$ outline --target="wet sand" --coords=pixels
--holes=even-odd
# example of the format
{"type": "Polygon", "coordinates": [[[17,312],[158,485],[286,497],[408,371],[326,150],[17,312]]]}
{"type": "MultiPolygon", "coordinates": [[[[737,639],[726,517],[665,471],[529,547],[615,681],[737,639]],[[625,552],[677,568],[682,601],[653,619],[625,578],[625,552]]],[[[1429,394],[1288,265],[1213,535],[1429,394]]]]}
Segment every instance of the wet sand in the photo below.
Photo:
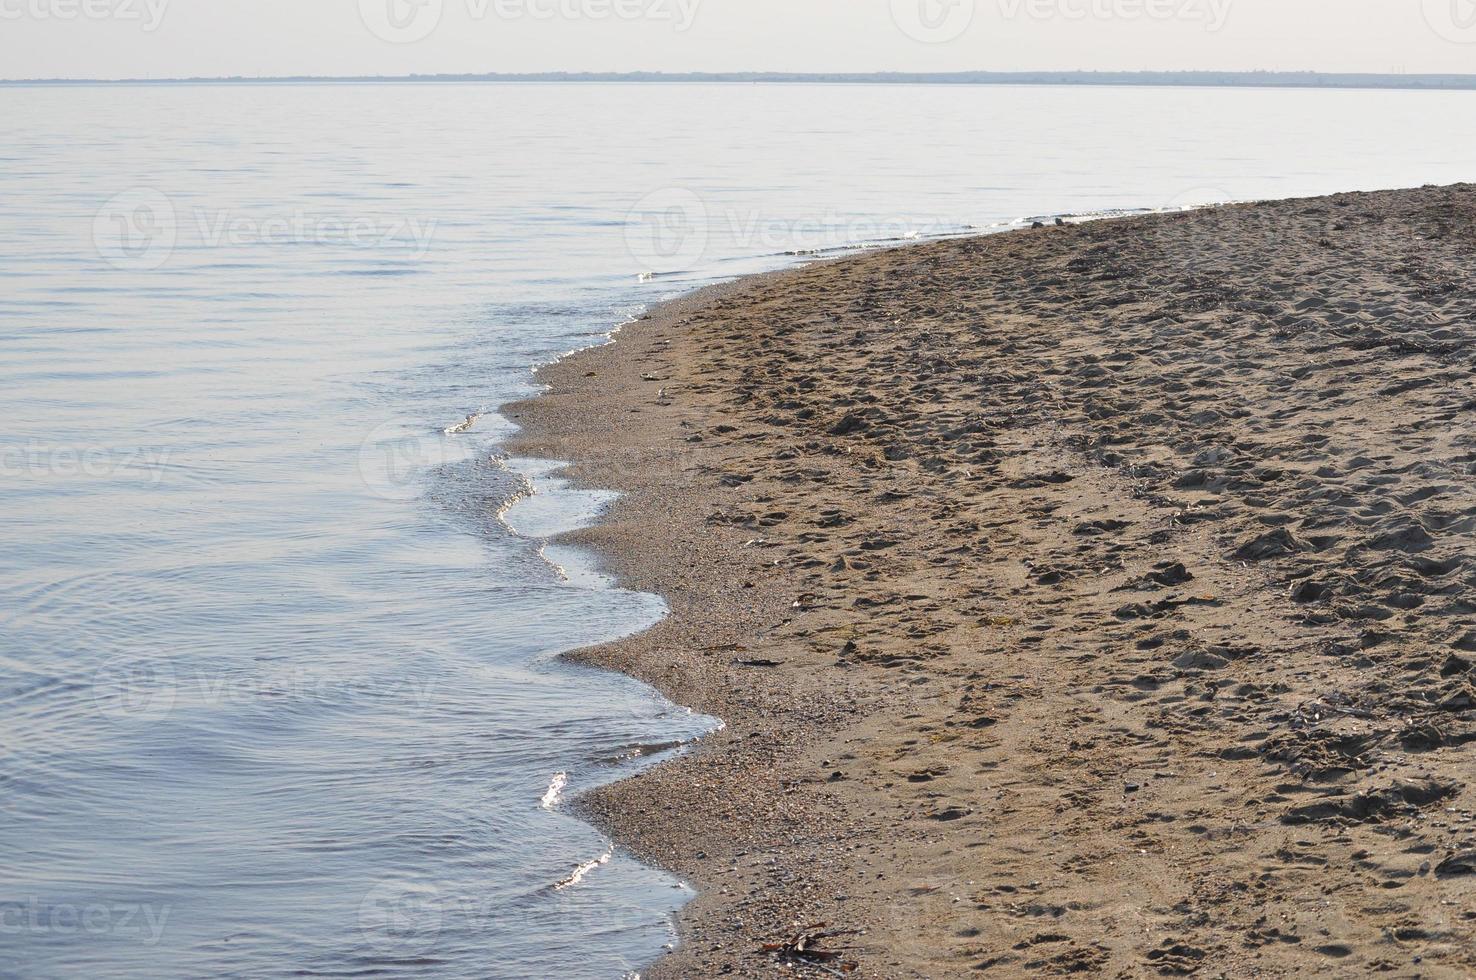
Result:
{"type": "Polygon", "coordinates": [[[666,595],[673,615],[648,633],[580,656],[642,678],[728,726],[685,757],[584,799],[586,811],[641,857],[690,878],[702,893],[681,918],[682,946],[651,977],[772,976],[781,960],[794,975],[924,976],[1469,976],[1476,971],[1476,292],[1476,188],[1468,185],[1243,206],[918,245],[741,281],[683,298],[624,330],[617,341],[546,369],[548,395],[508,410],[525,428],[517,453],[573,460],[576,479],[626,492],[605,523],[573,537],[598,549],[626,584],[666,595]]]}

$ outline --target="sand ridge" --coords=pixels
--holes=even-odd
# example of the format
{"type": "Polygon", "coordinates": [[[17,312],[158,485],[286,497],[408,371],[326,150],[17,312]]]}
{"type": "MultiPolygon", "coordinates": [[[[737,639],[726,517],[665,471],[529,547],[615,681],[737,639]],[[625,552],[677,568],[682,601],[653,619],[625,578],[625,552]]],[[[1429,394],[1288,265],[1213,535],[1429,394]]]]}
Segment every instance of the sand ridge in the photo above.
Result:
{"type": "Polygon", "coordinates": [[[1476,287],[1476,188],[1463,186],[1250,205],[912,246],[742,281],[673,302],[600,347],[547,369],[548,395],[509,410],[526,429],[518,452],[573,460],[576,478],[628,492],[601,526],[581,534],[629,584],[666,594],[674,615],[646,634],[581,655],[643,678],[729,725],[692,755],[587,798],[586,809],[641,856],[690,877],[703,891],[681,920],[684,943],[651,976],[773,975],[778,956],[761,948],[802,931],[861,930],[819,941],[841,955],[791,972],[820,976],[853,964],[868,977],[1103,975],[1287,976],[1296,973],[1451,977],[1476,973],[1476,594],[1476,287]]]}

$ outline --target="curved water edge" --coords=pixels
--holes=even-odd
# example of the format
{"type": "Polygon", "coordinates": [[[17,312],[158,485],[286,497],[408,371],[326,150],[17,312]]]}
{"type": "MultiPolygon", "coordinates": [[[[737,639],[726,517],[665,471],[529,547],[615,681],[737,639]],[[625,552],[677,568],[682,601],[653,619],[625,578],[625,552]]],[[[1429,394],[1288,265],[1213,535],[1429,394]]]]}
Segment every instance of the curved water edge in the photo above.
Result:
{"type": "Polygon", "coordinates": [[[0,975],[277,977],[290,972],[446,977],[619,976],[658,954],[688,893],[618,850],[563,802],[706,730],[634,679],[564,662],[559,652],[630,634],[661,617],[661,600],[610,584],[583,554],[508,532],[497,511],[528,532],[599,513],[598,498],[565,495],[549,471],[525,479],[493,461],[506,420],[477,412],[535,395],[528,368],[603,337],[628,309],[736,275],[872,248],[1044,223],[1099,207],[1173,209],[1188,204],[1451,182],[1468,174],[1471,136],[1441,124],[1476,94],[1079,90],[798,87],[653,88],[636,109],[622,87],[340,86],[19,89],[8,94],[0,253],[14,286],[1,297],[0,532],[0,914],[25,928],[0,942],[0,975]],[[716,101],[729,131],[703,138],[716,101]]]}
{"type": "MultiPolygon", "coordinates": [[[[567,461],[498,455],[496,464],[519,479],[519,486],[495,512],[507,532],[534,543],[538,554],[566,584],[592,590],[617,589],[617,581],[600,570],[598,558],[581,548],[556,543],[562,535],[595,525],[621,494],[592,487],[579,487],[560,474],[570,465],[567,461]]],[[[1137,208],[1027,216],[981,227],[880,241],[861,241],[823,249],[801,250],[750,258],[747,262],[767,260],[767,271],[889,248],[903,248],[929,241],[941,241],[1027,229],[1037,223],[1080,223],[1211,207],[1234,202],[1216,201],[1165,208],[1137,208]]],[[[723,722],[667,701],[660,692],[650,687],[651,694],[706,728],[701,734],[673,730],[671,738],[610,761],[618,765],[602,778],[575,783],[567,771],[554,772],[539,805],[551,811],[575,803],[580,795],[608,783],[632,777],[645,767],[674,757],[700,743],[705,736],[722,728],[723,722]]],[[[552,887],[558,892],[578,886],[622,852],[612,840],[600,854],[580,864],[552,887]]],[[[569,350],[550,363],[556,363],[585,350],[615,342],[623,328],[639,320],[650,308],[644,307],[611,328],[594,343],[569,350]]],[[[667,302],[711,285],[734,281],[738,276],[713,278],[689,290],[673,292],[660,301],[667,302]]],[[[682,906],[697,894],[691,885],[671,875],[672,886],[682,895],[682,906]]],[[[580,644],[554,654],[556,660],[568,669],[588,669],[563,658],[589,644],[580,644]]],[[[648,629],[668,613],[663,599],[655,595],[661,613],[651,622],[632,628],[627,637],[648,629]]],[[[498,405],[492,410],[508,427],[517,428],[498,405]]],[[[677,933],[671,925],[666,950],[674,948],[677,933]]],[[[668,924],[680,910],[680,905],[667,915],[668,924]]],[[[641,282],[659,277],[642,273],[641,282]]],[[[531,368],[535,375],[545,364],[531,368]]],[[[652,961],[661,953],[653,950],[652,961]]]]}
{"type": "MultiPolygon", "coordinates": [[[[496,517],[509,533],[534,543],[538,554],[563,581],[578,588],[597,590],[618,589],[617,581],[599,569],[599,558],[580,548],[556,543],[562,535],[595,525],[621,494],[592,487],[579,487],[560,474],[570,465],[567,461],[498,455],[495,464],[518,479],[519,485],[496,510],[496,517]]],[[[982,227],[882,241],[856,242],[825,249],[793,251],[770,256],[755,256],[749,261],[769,259],[773,271],[798,264],[835,259],[874,250],[1020,230],[1039,222],[1079,223],[1219,205],[1215,202],[1167,209],[1130,209],[1023,217],[982,227]]],[[[675,711],[684,713],[707,730],[693,736],[690,730],[672,732],[670,739],[640,748],[611,762],[618,765],[603,777],[575,783],[567,771],[553,772],[539,805],[553,811],[577,802],[579,796],[608,783],[632,777],[645,767],[672,758],[701,742],[706,735],[721,729],[724,723],[668,701],[658,690],[647,688],[675,711]]],[[[552,887],[558,891],[578,886],[621,852],[612,840],[600,854],[580,864],[552,887]]],[[[550,363],[556,363],[585,350],[615,342],[623,328],[637,321],[649,308],[642,308],[611,328],[594,343],[569,350],[550,363]]],[[[652,626],[668,613],[663,599],[654,595],[661,612],[653,621],[632,628],[626,636],[633,636],[652,626]]],[[[663,303],[714,284],[732,281],[738,277],[723,277],[662,298],[663,303]]],[[[690,884],[671,876],[672,885],[683,897],[682,905],[697,894],[690,884]]],[[[568,669],[588,669],[563,658],[589,644],[579,644],[552,656],[568,669]]],[[[517,428],[498,405],[492,411],[508,426],[517,428]]],[[[672,926],[666,948],[671,949],[677,934],[672,926]]],[[[532,368],[535,375],[546,364],[532,368]]],[[[653,278],[643,273],[642,282],[653,278]]]]}
{"type": "MultiPolygon", "coordinates": [[[[539,556],[571,587],[596,591],[620,588],[613,578],[600,569],[598,558],[583,548],[556,543],[561,536],[594,525],[620,494],[576,486],[558,474],[569,464],[564,461],[507,456],[500,459],[499,464],[519,477],[525,487],[498,511],[498,518],[510,533],[536,544],[539,556]]],[[[641,769],[671,759],[701,742],[704,737],[723,728],[723,722],[671,702],[653,687],[641,685],[691,723],[669,732],[669,737],[629,746],[604,760],[609,766],[609,772],[579,779],[567,771],[553,772],[539,805],[545,809],[577,814],[577,798],[597,787],[638,774],[641,769]]],[[[580,885],[590,874],[610,863],[619,851],[617,843],[609,841],[604,851],[570,870],[570,874],[552,885],[557,892],[580,885]]],[[[588,645],[582,644],[550,654],[560,669],[624,675],[572,663],[566,656],[588,645]]],[[[660,614],[626,634],[630,637],[652,627],[669,613],[663,600],[656,596],[660,614]]],[[[671,884],[687,901],[696,894],[688,883],[669,875],[671,884]]],[[[676,940],[676,930],[671,926],[667,948],[676,940]]],[[[605,342],[612,342],[619,328],[608,334],[605,342]]],[[[624,637],[604,637],[602,643],[624,637]]]]}

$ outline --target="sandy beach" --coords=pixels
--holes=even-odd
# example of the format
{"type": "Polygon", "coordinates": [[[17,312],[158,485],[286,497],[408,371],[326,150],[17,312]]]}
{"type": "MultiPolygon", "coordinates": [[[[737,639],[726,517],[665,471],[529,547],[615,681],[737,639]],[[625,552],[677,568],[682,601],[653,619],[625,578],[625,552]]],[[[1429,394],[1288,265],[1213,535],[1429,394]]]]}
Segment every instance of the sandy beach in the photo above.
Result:
{"type": "Polygon", "coordinates": [[[600,526],[578,534],[627,585],[666,596],[672,615],[650,632],[579,656],[649,681],[680,703],[725,719],[726,728],[683,757],[582,800],[587,814],[643,859],[687,877],[701,892],[680,919],[682,944],[650,977],[798,976],[1471,976],[1476,970],[1476,419],[1476,187],[1460,186],[1248,205],[914,245],[706,289],[652,312],[617,338],[543,371],[549,394],[507,410],[525,431],[515,453],[571,460],[575,479],[625,493],[600,526]]]}

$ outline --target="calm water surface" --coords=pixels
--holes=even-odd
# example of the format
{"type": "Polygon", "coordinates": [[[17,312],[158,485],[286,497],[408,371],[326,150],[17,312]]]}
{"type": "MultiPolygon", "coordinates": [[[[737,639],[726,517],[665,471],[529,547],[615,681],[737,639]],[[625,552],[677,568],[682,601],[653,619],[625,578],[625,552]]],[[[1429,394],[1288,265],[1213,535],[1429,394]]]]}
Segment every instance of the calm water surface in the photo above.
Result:
{"type": "Polygon", "coordinates": [[[504,459],[498,405],[533,393],[530,368],[602,337],[642,305],[703,282],[798,260],[787,253],[1006,225],[1020,218],[1456,181],[1476,173],[1476,139],[1448,120],[1472,117],[1476,94],[1136,89],[744,86],[323,85],[0,88],[0,801],[0,975],[23,977],[345,976],[618,977],[647,964],[672,938],[669,915],[691,896],[681,884],[636,863],[561,809],[566,798],[698,737],[713,725],[628,680],[561,664],[558,652],[646,627],[664,613],[659,598],[622,591],[545,537],[594,518],[604,498],[563,487],[543,462],[504,459]],[[469,432],[444,431],[480,412],[469,432]]]}

